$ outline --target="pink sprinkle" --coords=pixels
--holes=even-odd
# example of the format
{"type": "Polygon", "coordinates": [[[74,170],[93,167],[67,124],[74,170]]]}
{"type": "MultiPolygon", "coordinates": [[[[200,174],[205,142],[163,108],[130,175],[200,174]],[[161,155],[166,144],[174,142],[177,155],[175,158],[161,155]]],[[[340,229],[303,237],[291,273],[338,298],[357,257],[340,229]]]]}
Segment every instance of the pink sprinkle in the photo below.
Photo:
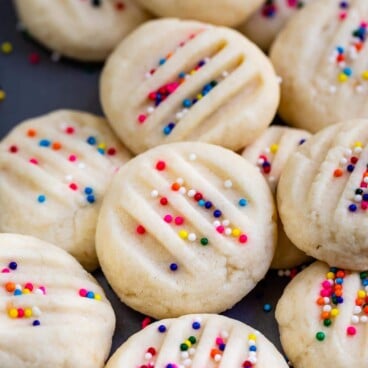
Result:
{"type": "Polygon", "coordinates": [[[32,158],[28,161],[32,164],[38,165],[38,160],[34,158],[32,158]]]}
{"type": "Polygon", "coordinates": [[[355,327],[353,326],[348,326],[346,330],[346,332],[348,336],[352,336],[356,335],[356,331],[357,332],[355,327]]]}
{"type": "Polygon", "coordinates": [[[247,235],[245,234],[241,234],[239,237],[239,242],[242,243],[246,243],[248,239],[247,235]]]}
{"type": "Polygon", "coordinates": [[[331,294],[331,290],[333,289],[325,289],[320,291],[320,296],[325,297],[329,297],[331,294]]]}
{"type": "Polygon", "coordinates": [[[367,188],[367,182],[366,184],[363,180],[360,184],[360,187],[363,188],[367,188]]]}
{"type": "Polygon", "coordinates": [[[288,0],[287,2],[289,7],[295,7],[297,5],[297,1],[295,0],[288,0]]]}
{"type": "Polygon", "coordinates": [[[2,269],[1,273],[10,273],[10,270],[7,268],[3,268],[5,269],[2,269]]]}
{"type": "Polygon", "coordinates": [[[175,218],[175,224],[177,225],[181,225],[185,222],[184,221],[183,217],[179,216],[175,218]]]}
{"type": "Polygon", "coordinates": [[[368,206],[368,202],[364,201],[362,202],[361,203],[361,207],[363,210],[367,210],[368,206]]]}
{"type": "Polygon", "coordinates": [[[151,322],[151,318],[147,317],[145,317],[142,322],[141,325],[142,329],[143,329],[148,326],[151,322]]]}
{"type": "Polygon", "coordinates": [[[223,233],[225,229],[224,226],[220,225],[221,226],[217,226],[216,229],[218,233],[223,233]]]}
{"type": "Polygon", "coordinates": [[[322,287],[326,289],[330,289],[331,288],[331,284],[330,283],[328,280],[325,280],[324,282],[323,280],[322,287]]]}
{"type": "Polygon", "coordinates": [[[222,338],[221,337],[217,337],[216,340],[216,344],[219,345],[224,344],[224,342],[222,338]]]}
{"type": "Polygon", "coordinates": [[[77,156],[73,154],[71,155],[70,155],[68,159],[69,159],[69,161],[73,162],[77,160],[77,156]]]}
{"type": "Polygon", "coordinates": [[[79,295],[82,297],[86,297],[87,293],[87,290],[83,288],[79,290],[79,295]]]}
{"type": "Polygon", "coordinates": [[[43,295],[46,295],[46,288],[44,286],[40,286],[38,289],[42,291],[43,295]]]}
{"type": "Polygon", "coordinates": [[[28,291],[33,291],[33,287],[34,288],[32,283],[26,283],[24,288],[30,290],[28,291]]]}
{"type": "Polygon", "coordinates": [[[345,11],[343,11],[339,13],[339,19],[341,20],[345,20],[347,16],[347,12],[345,11]]]}
{"type": "Polygon", "coordinates": [[[164,216],[164,221],[168,223],[171,223],[172,221],[172,216],[168,214],[164,216]]]}
{"type": "Polygon", "coordinates": [[[146,115],[142,114],[141,113],[138,117],[138,122],[140,123],[144,123],[147,117],[146,115]]]}

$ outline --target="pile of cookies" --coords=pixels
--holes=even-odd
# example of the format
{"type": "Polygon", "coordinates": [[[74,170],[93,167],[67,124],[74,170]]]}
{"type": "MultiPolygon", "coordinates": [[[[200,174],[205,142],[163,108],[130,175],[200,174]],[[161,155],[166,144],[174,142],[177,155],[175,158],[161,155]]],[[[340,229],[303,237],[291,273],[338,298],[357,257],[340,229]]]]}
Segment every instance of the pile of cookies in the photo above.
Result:
{"type": "Polygon", "coordinates": [[[368,0],[266,0],[212,0],[210,5],[204,1],[123,0],[15,0],[18,15],[30,34],[54,53],[81,61],[106,61],[100,79],[100,99],[106,119],[81,111],[59,110],[19,123],[0,143],[0,323],[6,333],[0,331],[0,368],[102,368],[110,352],[115,323],[114,312],[102,289],[88,272],[101,268],[111,287],[125,305],[158,320],[126,341],[107,362],[107,368],[287,368],[287,361],[260,332],[242,323],[219,315],[245,297],[271,268],[285,269],[316,260],[289,283],[275,310],[283,348],[295,368],[367,366],[368,302],[368,197],[368,25],[368,0]],[[20,349],[14,349],[21,336],[28,343],[20,349]]]}

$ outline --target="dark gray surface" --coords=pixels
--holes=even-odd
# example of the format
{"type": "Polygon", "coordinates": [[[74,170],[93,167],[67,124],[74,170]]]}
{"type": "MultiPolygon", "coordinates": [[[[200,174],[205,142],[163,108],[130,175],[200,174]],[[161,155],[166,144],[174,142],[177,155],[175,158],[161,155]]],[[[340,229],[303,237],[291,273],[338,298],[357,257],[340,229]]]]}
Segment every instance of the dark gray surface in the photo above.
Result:
{"type": "MultiPolygon", "coordinates": [[[[13,44],[14,50],[9,56],[0,52],[0,87],[4,89],[7,95],[6,99],[0,103],[0,137],[7,133],[11,127],[25,119],[46,113],[57,108],[72,108],[100,114],[101,110],[98,97],[98,82],[101,66],[74,62],[63,59],[57,63],[51,61],[49,52],[20,32],[16,31],[17,20],[10,0],[0,0],[0,44],[7,40],[13,44]],[[37,52],[41,59],[39,65],[31,65],[28,60],[28,55],[33,52],[37,52]]],[[[271,270],[265,279],[247,296],[233,308],[223,314],[245,322],[263,332],[280,349],[277,326],[274,317],[274,308],[288,280],[277,276],[277,272],[271,270]],[[272,312],[266,314],[262,309],[265,303],[271,304],[273,308],[272,312]]],[[[95,275],[104,288],[116,312],[117,322],[112,352],[132,334],[140,329],[144,316],[132,310],[120,302],[106,282],[101,272],[97,271],[95,275]]],[[[124,270],[116,270],[117,273],[124,270]]]]}

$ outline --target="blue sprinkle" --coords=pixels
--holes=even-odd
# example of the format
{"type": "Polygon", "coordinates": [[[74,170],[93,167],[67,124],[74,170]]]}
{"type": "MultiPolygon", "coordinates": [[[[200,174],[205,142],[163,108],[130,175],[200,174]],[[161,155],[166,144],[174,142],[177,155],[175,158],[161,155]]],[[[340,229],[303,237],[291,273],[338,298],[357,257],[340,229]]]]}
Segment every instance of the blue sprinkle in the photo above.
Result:
{"type": "Polygon", "coordinates": [[[368,194],[363,194],[362,198],[364,202],[365,201],[368,201],[368,194]]]}
{"type": "Polygon", "coordinates": [[[196,321],[197,322],[193,322],[192,327],[193,329],[197,330],[201,328],[201,324],[200,323],[196,321]]]}
{"type": "Polygon", "coordinates": [[[351,173],[352,172],[354,171],[355,167],[354,165],[350,164],[349,164],[346,169],[347,169],[347,171],[351,173]]]}
{"type": "Polygon", "coordinates": [[[44,147],[48,147],[52,144],[51,143],[50,141],[46,139],[42,139],[41,141],[40,139],[39,146],[44,147]]]}
{"type": "Polygon", "coordinates": [[[14,292],[13,296],[14,294],[14,296],[18,296],[22,295],[22,291],[18,289],[17,288],[14,292]]]}
{"type": "Polygon", "coordinates": [[[185,74],[186,76],[185,72],[180,72],[182,73],[179,73],[178,77],[181,79],[185,78],[185,74]]]}
{"type": "Polygon", "coordinates": [[[348,76],[351,76],[352,74],[352,69],[348,67],[347,67],[343,69],[343,73],[348,76]]]}
{"type": "Polygon", "coordinates": [[[253,351],[253,352],[257,351],[257,347],[253,345],[249,347],[249,351],[253,351]]]}
{"type": "Polygon", "coordinates": [[[187,99],[183,100],[183,107],[188,108],[190,108],[192,105],[192,101],[190,99],[187,99]]]}
{"type": "Polygon", "coordinates": [[[247,206],[248,202],[245,198],[241,198],[238,203],[239,205],[239,206],[243,207],[247,206]]]}
{"type": "Polygon", "coordinates": [[[84,193],[88,195],[93,193],[93,189],[91,187],[87,187],[84,189],[84,193]]]}
{"type": "Polygon", "coordinates": [[[205,202],[206,204],[205,200],[202,199],[198,201],[198,205],[202,207],[205,206],[205,202]]]}
{"type": "Polygon", "coordinates": [[[302,138],[299,142],[299,145],[301,145],[305,143],[306,141],[307,140],[303,138],[303,140],[302,138]]]}
{"type": "Polygon", "coordinates": [[[339,296],[338,298],[337,296],[337,304],[342,304],[344,300],[343,297],[339,296]]]}
{"type": "Polygon", "coordinates": [[[95,202],[95,196],[93,195],[88,195],[86,198],[88,202],[92,204],[93,203],[95,202]]]}
{"type": "Polygon", "coordinates": [[[46,196],[44,195],[39,195],[37,199],[39,203],[44,203],[46,200],[46,196]]]}
{"type": "Polygon", "coordinates": [[[350,204],[348,208],[350,212],[355,212],[357,210],[357,206],[354,204],[350,204]]]}
{"type": "Polygon", "coordinates": [[[335,283],[339,284],[343,284],[343,279],[341,278],[336,278],[335,281],[335,283]]]}
{"type": "Polygon", "coordinates": [[[16,270],[17,268],[17,263],[13,261],[9,263],[8,267],[12,270],[16,270]]]}
{"type": "Polygon", "coordinates": [[[212,203],[209,201],[208,200],[205,204],[205,208],[208,209],[210,209],[212,207],[212,203]]]}
{"type": "Polygon", "coordinates": [[[264,304],[263,308],[264,312],[268,312],[267,313],[271,311],[272,309],[272,308],[271,304],[265,303],[267,304],[264,304]]]}
{"type": "Polygon", "coordinates": [[[158,327],[158,331],[161,333],[167,332],[166,331],[166,326],[165,325],[161,325],[158,327]]]}
{"type": "Polygon", "coordinates": [[[336,49],[339,54],[345,53],[344,52],[344,48],[340,46],[336,46],[338,47],[336,49]]]}
{"type": "Polygon", "coordinates": [[[91,145],[95,145],[96,143],[96,138],[92,136],[91,136],[87,138],[87,143],[91,145]]]}
{"type": "Polygon", "coordinates": [[[222,216],[222,212],[220,210],[216,209],[213,213],[213,216],[217,218],[221,217],[222,216]]]}
{"type": "Polygon", "coordinates": [[[92,291],[88,291],[86,295],[87,298],[94,299],[95,296],[93,292],[92,291]]]}
{"type": "Polygon", "coordinates": [[[178,265],[176,263],[172,263],[171,265],[170,263],[170,270],[172,271],[176,271],[178,269],[178,265]]]}
{"type": "Polygon", "coordinates": [[[219,345],[219,349],[220,351],[224,351],[226,347],[226,344],[223,343],[219,345]]]}
{"type": "Polygon", "coordinates": [[[105,150],[102,148],[98,148],[97,150],[100,154],[104,155],[105,154],[105,150]]]}
{"type": "Polygon", "coordinates": [[[163,58],[159,60],[159,65],[161,65],[165,64],[166,60],[166,58],[163,58]]]}
{"type": "Polygon", "coordinates": [[[40,321],[38,320],[34,320],[36,321],[33,321],[32,325],[35,326],[40,326],[40,321]]]}
{"type": "Polygon", "coordinates": [[[362,282],[363,286],[368,286],[368,279],[364,279],[362,282]]]}

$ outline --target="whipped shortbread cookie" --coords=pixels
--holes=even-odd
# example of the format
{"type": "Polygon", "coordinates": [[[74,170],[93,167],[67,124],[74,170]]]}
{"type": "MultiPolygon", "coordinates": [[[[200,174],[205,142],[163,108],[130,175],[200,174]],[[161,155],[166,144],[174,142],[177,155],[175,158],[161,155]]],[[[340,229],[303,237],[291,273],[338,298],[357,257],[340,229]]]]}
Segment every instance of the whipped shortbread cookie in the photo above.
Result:
{"type": "Polygon", "coordinates": [[[96,236],[96,248],[101,267],[109,283],[123,302],[142,313],[158,318],[165,318],[189,313],[218,312],[230,308],[251,290],[267,271],[273,256],[276,239],[276,217],[272,194],[265,180],[255,167],[233,152],[217,146],[194,142],[186,142],[159,146],[136,157],[122,167],[110,185],[99,214],[96,236]]]}
{"type": "Polygon", "coordinates": [[[286,233],[293,243],[308,254],[331,265],[356,270],[368,269],[368,241],[366,236],[368,229],[368,144],[368,120],[351,120],[350,121],[333,125],[324,129],[310,138],[296,152],[291,155],[282,172],[277,190],[278,210],[286,233]]]}
{"type": "Polygon", "coordinates": [[[287,363],[269,340],[258,331],[243,323],[220,315],[200,314],[196,315],[187,315],[174,319],[161,320],[150,325],[143,330],[130,337],[115,353],[107,363],[106,368],[164,367],[169,368],[189,367],[194,368],[211,367],[226,368],[230,367],[259,368],[288,368],[287,363]]]}
{"type": "Polygon", "coordinates": [[[186,19],[190,19],[202,21],[220,25],[231,26],[237,25],[246,19],[262,2],[262,0],[211,0],[210,5],[208,2],[200,0],[190,0],[186,1],[180,0],[137,0],[137,2],[148,9],[152,13],[162,17],[176,17],[186,19]]]}
{"type": "Polygon", "coordinates": [[[267,51],[271,45],[274,39],[287,22],[298,10],[303,8],[310,0],[263,0],[263,4],[241,25],[239,26],[239,30],[247,36],[251,40],[264,50],[267,51]]]}
{"type": "Polygon", "coordinates": [[[133,0],[54,0],[50,1],[40,0],[14,0],[20,20],[33,37],[51,50],[66,56],[84,61],[103,61],[120,41],[135,28],[149,18],[148,14],[136,5],[133,0]]]}
{"type": "Polygon", "coordinates": [[[32,237],[15,234],[0,234],[0,367],[5,368],[51,368],[102,368],[110,350],[115,323],[114,312],[102,289],[90,274],[85,271],[76,260],[60,248],[32,237]]]}
{"type": "Polygon", "coordinates": [[[32,235],[61,247],[78,259],[90,271],[98,266],[94,240],[98,211],[107,186],[117,169],[130,158],[130,154],[119,142],[104,119],[87,113],[68,110],[60,110],[49,114],[26,121],[16,126],[0,143],[0,217],[0,231],[32,235]]]}
{"type": "MultiPolygon", "coordinates": [[[[291,154],[311,136],[311,134],[303,130],[279,126],[271,126],[253,143],[247,147],[242,153],[243,157],[259,168],[260,172],[264,175],[275,197],[279,179],[287,160],[291,154]]],[[[291,268],[300,264],[308,260],[308,256],[303,252],[293,245],[284,232],[282,223],[279,219],[278,224],[278,241],[271,267],[276,268],[291,268]]]]}
{"type": "Polygon", "coordinates": [[[329,267],[326,263],[316,262],[296,276],[287,286],[276,308],[276,318],[278,322],[283,349],[295,368],[326,367],[344,368],[348,366],[353,367],[364,367],[368,365],[368,353],[366,347],[368,328],[368,312],[367,305],[368,271],[353,272],[335,267],[329,267]]]}
{"type": "Polygon", "coordinates": [[[192,21],[181,21],[173,19],[163,19],[149,22],[140,27],[121,43],[108,60],[102,74],[100,88],[102,105],[106,115],[114,130],[131,151],[139,153],[158,145],[178,141],[201,141],[221,145],[234,150],[240,149],[260,135],[272,121],[279,101],[279,84],[271,64],[265,55],[252,43],[235,30],[192,21]]]}
{"type": "Polygon", "coordinates": [[[334,123],[348,119],[363,118],[368,118],[368,104],[366,103],[368,95],[368,55],[367,36],[368,4],[367,0],[342,1],[330,0],[312,1],[289,21],[277,38],[271,50],[270,56],[278,75],[282,78],[281,89],[281,101],[279,112],[282,118],[291,125],[314,132],[334,123]]]}

